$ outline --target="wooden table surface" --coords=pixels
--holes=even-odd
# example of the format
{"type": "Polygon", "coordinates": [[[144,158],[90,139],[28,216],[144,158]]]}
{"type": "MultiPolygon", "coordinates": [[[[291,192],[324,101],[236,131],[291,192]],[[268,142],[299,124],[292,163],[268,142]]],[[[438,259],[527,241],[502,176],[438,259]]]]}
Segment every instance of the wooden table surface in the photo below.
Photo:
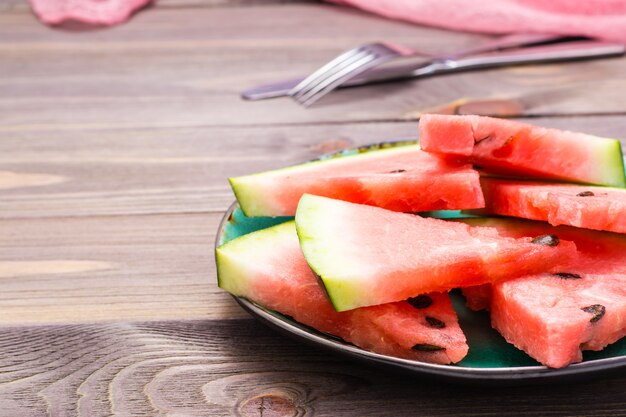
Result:
{"type": "Polygon", "coordinates": [[[382,140],[416,135],[418,114],[433,109],[531,118],[532,123],[626,138],[626,58],[481,71],[339,92],[307,110],[286,99],[247,103],[237,96],[243,88],[309,72],[344,49],[373,40],[395,41],[430,53],[449,51],[487,39],[483,35],[454,33],[385,20],[353,10],[305,1],[163,0],[117,28],[84,31],[48,28],[40,24],[19,0],[0,0],[0,416],[375,416],[500,416],[609,416],[626,415],[626,377],[622,374],[574,383],[516,387],[459,386],[422,377],[400,376],[352,362],[280,336],[253,320],[217,287],[212,245],[220,218],[234,198],[225,178],[303,161],[329,151],[382,140]]]}

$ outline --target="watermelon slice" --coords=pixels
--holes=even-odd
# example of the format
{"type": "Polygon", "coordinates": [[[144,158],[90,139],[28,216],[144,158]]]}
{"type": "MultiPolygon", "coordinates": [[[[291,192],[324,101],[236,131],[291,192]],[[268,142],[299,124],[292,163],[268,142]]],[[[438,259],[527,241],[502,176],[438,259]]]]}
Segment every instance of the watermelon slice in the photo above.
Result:
{"type": "Polygon", "coordinates": [[[540,233],[552,234],[575,242],[580,254],[579,258],[565,269],[556,269],[549,273],[542,273],[486,285],[463,289],[470,308],[490,307],[493,326],[510,342],[547,366],[557,368],[582,360],[582,350],[600,350],[626,336],[626,235],[592,231],[561,226],[556,228],[542,223],[518,220],[482,219],[470,223],[497,227],[502,235],[509,237],[531,236],[540,233]]]}
{"type": "Polygon", "coordinates": [[[485,206],[478,179],[478,173],[468,165],[449,162],[424,152],[416,145],[406,145],[337,158],[320,160],[286,168],[228,179],[242,209],[247,216],[294,216],[299,198],[305,193],[320,195],[365,204],[379,206],[395,211],[414,212],[447,209],[477,208],[485,206]]]}
{"type": "Polygon", "coordinates": [[[448,294],[436,293],[421,296],[411,302],[399,302],[338,313],[333,309],[320,285],[302,255],[293,221],[242,236],[217,248],[216,257],[219,286],[234,295],[245,297],[266,307],[293,317],[296,321],[342,338],[362,348],[383,354],[435,363],[445,364],[460,361],[469,351],[448,294]]]}
{"type": "Polygon", "coordinates": [[[424,293],[481,284],[504,278],[539,272],[568,261],[575,256],[575,246],[570,242],[560,242],[547,235],[533,240],[527,238],[518,240],[498,236],[496,231],[489,228],[471,228],[464,224],[394,212],[379,208],[305,194],[300,201],[296,215],[296,224],[302,250],[308,263],[321,279],[336,310],[343,311],[359,307],[403,300],[424,293]]]}
{"type": "Polygon", "coordinates": [[[466,300],[466,304],[468,308],[474,311],[490,310],[490,307],[492,295],[492,284],[482,284],[479,285],[462,288],[462,292],[466,300]]]}
{"type": "Polygon", "coordinates": [[[425,114],[420,119],[420,141],[424,151],[433,152],[458,157],[464,161],[471,161],[486,171],[500,174],[536,178],[553,179],[574,182],[621,187],[625,187],[624,163],[620,142],[614,139],[603,138],[585,134],[533,126],[515,121],[476,116],[461,116],[431,115],[425,114]]]}
{"type": "Polygon", "coordinates": [[[546,221],[553,225],[569,225],[582,228],[626,233],[626,189],[562,184],[552,184],[506,180],[490,178],[482,178],[481,182],[486,200],[486,207],[484,211],[488,213],[546,221]]]}

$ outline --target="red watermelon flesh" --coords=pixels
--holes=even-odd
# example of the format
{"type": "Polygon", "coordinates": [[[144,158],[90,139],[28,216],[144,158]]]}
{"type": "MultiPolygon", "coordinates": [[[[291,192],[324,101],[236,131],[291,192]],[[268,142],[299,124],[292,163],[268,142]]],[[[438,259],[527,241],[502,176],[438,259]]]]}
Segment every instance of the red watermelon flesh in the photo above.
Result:
{"type": "Polygon", "coordinates": [[[362,348],[383,354],[441,364],[458,362],[467,354],[468,348],[448,295],[444,293],[432,293],[410,303],[406,301],[358,309],[341,313],[335,311],[305,260],[300,249],[294,223],[289,222],[249,234],[225,244],[216,250],[219,286],[237,296],[245,297],[266,307],[292,317],[297,321],[323,332],[338,336],[362,348]]]}
{"type": "Polygon", "coordinates": [[[577,227],[598,230],[626,233],[626,189],[562,184],[551,184],[535,182],[528,182],[488,178],[484,178],[480,180],[485,194],[486,204],[485,212],[494,214],[546,221],[553,225],[569,225],[577,227]]]}
{"type": "Polygon", "coordinates": [[[447,161],[422,151],[417,145],[408,145],[337,158],[311,162],[296,166],[228,179],[242,209],[247,216],[294,216],[300,197],[305,193],[319,195],[358,203],[384,207],[390,210],[405,212],[414,212],[449,209],[479,208],[485,206],[477,172],[469,165],[447,161]]]}
{"type": "Polygon", "coordinates": [[[486,171],[504,175],[562,180],[567,181],[621,187],[625,187],[624,166],[620,142],[615,139],[602,138],[586,134],[539,127],[515,121],[479,116],[454,116],[425,114],[420,118],[420,144],[425,151],[451,156],[463,161],[469,161],[479,166],[486,171]]]}
{"type": "Polygon", "coordinates": [[[538,233],[549,233],[575,242],[581,256],[565,270],[556,269],[549,273],[543,273],[465,289],[463,291],[468,301],[468,307],[476,309],[488,306],[491,311],[492,325],[509,341],[546,366],[559,368],[582,360],[582,350],[600,350],[626,336],[626,236],[618,234],[592,231],[561,226],[556,228],[537,222],[495,220],[478,220],[471,223],[497,227],[503,235],[513,237],[529,236],[538,233]]]}
{"type": "Polygon", "coordinates": [[[462,288],[462,292],[466,299],[466,304],[469,309],[476,311],[485,310],[489,310],[491,302],[492,294],[492,284],[484,284],[462,288]]]}
{"type": "Polygon", "coordinates": [[[556,246],[532,243],[531,238],[515,239],[501,237],[491,228],[471,228],[464,224],[394,212],[380,208],[350,203],[307,194],[301,199],[296,216],[296,224],[302,250],[308,263],[321,279],[336,310],[343,311],[359,307],[403,300],[424,293],[480,284],[506,278],[544,271],[556,265],[564,265],[576,256],[574,243],[563,241],[553,242],[556,246]]]}

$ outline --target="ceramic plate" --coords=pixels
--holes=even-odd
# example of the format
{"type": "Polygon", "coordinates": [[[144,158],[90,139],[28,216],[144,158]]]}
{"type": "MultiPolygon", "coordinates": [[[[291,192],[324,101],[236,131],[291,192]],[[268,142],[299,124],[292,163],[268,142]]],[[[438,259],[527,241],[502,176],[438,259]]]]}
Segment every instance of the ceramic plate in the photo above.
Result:
{"type": "MultiPolygon", "coordinates": [[[[509,344],[490,326],[489,315],[485,312],[473,312],[465,307],[463,298],[460,294],[452,292],[452,297],[455,309],[459,317],[460,324],[466,335],[470,349],[468,355],[456,365],[438,365],[397,358],[365,351],[336,337],[312,329],[276,312],[242,298],[235,297],[238,303],[255,318],[275,329],[295,338],[349,357],[353,359],[363,361],[390,369],[419,374],[423,374],[460,381],[480,381],[486,383],[521,383],[545,380],[569,380],[602,374],[626,368],[626,337],[600,352],[585,351],[583,362],[559,369],[552,369],[541,365],[521,351],[509,344]]],[[[216,246],[245,234],[281,223],[292,218],[246,218],[235,203],[224,216],[217,233],[216,246]]],[[[397,142],[390,144],[380,144],[332,155],[324,158],[341,156],[348,153],[361,152],[382,147],[397,146],[397,142]]]]}

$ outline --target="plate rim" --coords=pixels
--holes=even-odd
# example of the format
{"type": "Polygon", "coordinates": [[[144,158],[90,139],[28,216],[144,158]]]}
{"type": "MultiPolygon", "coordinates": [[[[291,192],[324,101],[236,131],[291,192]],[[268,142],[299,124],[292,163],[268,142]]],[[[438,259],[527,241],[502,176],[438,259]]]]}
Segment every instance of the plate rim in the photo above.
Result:
{"type": "Polygon", "coordinates": [[[607,371],[615,371],[626,366],[626,355],[592,360],[569,365],[563,368],[549,368],[543,365],[531,366],[486,368],[436,364],[414,360],[399,358],[368,351],[351,344],[337,340],[313,329],[309,330],[299,323],[281,318],[272,311],[244,298],[232,295],[239,305],[256,319],[277,328],[293,337],[304,340],[324,349],[339,353],[361,361],[372,362],[398,369],[460,380],[475,380],[490,381],[515,380],[524,381],[542,379],[552,379],[580,375],[586,375],[607,371]]]}
{"type": "MultiPolygon", "coordinates": [[[[313,329],[307,330],[299,323],[277,316],[278,312],[266,308],[245,298],[231,295],[237,303],[249,314],[256,319],[279,329],[294,337],[308,342],[334,352],[346,355],[354,359],[376,363],[398,369],[454,379],[491,381],[514,380],[524,381],[531,380],[560,378],[577,375],[585,375],[607,371],[614,371],[626,366],[626,355],[622,355],[608,358],[594,359],[569,365],[563,368],[551,368],[541,365],[510,367],[484,368],[453,365],[444,365],[399,358],[368,351],[346,342],[340,342],[313,329]]],[[[217,232],[215,242],[215,248],[219,247],[226,227],[234,212],[239,206],[235,200],[230,206],[221,219],[217,232]]]]}

